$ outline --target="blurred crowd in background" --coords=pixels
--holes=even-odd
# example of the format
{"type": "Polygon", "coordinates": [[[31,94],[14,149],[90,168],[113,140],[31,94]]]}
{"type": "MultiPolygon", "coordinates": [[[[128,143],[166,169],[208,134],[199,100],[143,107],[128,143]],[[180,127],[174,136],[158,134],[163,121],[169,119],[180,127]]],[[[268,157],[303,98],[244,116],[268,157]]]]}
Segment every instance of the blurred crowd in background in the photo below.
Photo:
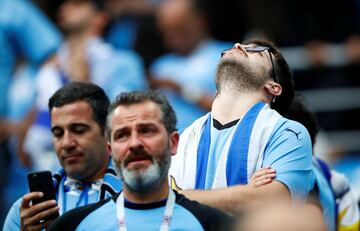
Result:
{"type": "Polygon", "coordinates": [[[47,111],[47,100],[58,88],[70,81],[91,81],[101,86],[112,100],[119,93],[126,90],[159,89],[167,95],[177,114],[179,131],[187,126],[194,120],[209,110],[215,94],[214,73],[222,50],[232,47],[234,43],[256,38],[267,38],[279,46],[294,73],[296,91],[304,95],[310,108],[315,112],[321,126],[314,152],[337,170],[347,175],[355,192],[360,198],[360,21],[360,1],[356,0],[323,2],[306,0],[231,0],[227,1],[211,0],[194,0],[192,5],[170,0],[112,0],[94,1],[94,11],[81,6],[81,2],[91,0],[0,0],[0,200],[0,228],[11,203],[27,191],[26,175],[28,171],[50,169],[55,172],[58,165],[53,151],[47,111]]]}

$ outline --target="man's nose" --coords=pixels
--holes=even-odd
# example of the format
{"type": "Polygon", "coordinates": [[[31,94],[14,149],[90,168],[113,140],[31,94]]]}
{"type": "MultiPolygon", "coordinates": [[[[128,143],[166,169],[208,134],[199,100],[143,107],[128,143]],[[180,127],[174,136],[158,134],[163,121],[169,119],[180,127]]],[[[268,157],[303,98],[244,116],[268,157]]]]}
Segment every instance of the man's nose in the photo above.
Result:
{"type": "Polygon", "coordinates": [[[62,148],[66,150],[70,149],[76,146],[76,140],[74,138],[69,132],[65,132],[63,137],[62,144],[62,148]]]}
{"type": "Polygon", "coordinates": [[[143,143],[139,136],[137,135],[139,134],[132,134],[130,138],[129,144],[129,148],[133,150],[143,147],[143,143]]]}
{"type": "Polygon", "coordinates": [[[239,43],[235,43],[233,47],[235,49],[240,49],[241,48],[241,44],[239,43]]]}
{"type": "Polygon", "coordinates": [[[239,43],[235,43],[233,47],[233,49],[242,50],[245,54],[246,52],[245,47],[241,44],[239,43]]]}

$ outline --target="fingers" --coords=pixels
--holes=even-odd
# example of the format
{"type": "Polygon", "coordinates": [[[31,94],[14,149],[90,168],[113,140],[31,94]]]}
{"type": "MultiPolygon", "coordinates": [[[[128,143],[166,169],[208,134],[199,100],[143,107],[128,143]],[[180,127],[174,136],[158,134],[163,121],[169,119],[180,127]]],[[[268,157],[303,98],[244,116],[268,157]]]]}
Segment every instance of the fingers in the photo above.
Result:
{"type": "Polygon", "coordinates": [[[29,208],[30,206],[30,204],[31,200],[40,198],[44,195],[43,194],[42,192],[30,192],[32,193],[28,193],[23,196],[23,199],[21,203],[21,208],[29,208]]]}
{"type": "Polygon", "coordinates": [[[266,175],[274,174],[276,173],[275,169],[271,169],[270,167],[266,167],[261,169],[260,168],[257,172],[256,171],[252,177],[260,177],[266,175]]]}
{"type": "Polygon", "coordinates": [[[43,202],[32,206],[26,210],[26,217],[30,217],[34,216],[39,213],[45,210],[47,210],[56,206],[57,202],[54,200],[49,200],[44,202],[43,202]]]}
{"type": "Polygon", "coordinates": [[[28,226],[30,225],[34,225],[39,224],[39,222],[46,219],[46,218],[59,212],[59,207],[57,206],[50,208],[42,211],[27,219],[26,222],[28,226]]]}
{"type": "Polygon", "coordinates": [[[250,180],[249,184],[254,186],[257,187],[265,185],[272,182],[272,181],[276,176],[276,172],[275,170],[270,168],[271,167],[267,167],[260,169],[256,172],[253,175],[250,180]]]}
{"type": "Polygon", "coordinates": [[[47,229],[53,222],[54,224],[54,220],[50,220],[46,221],[42,223],[42,227],[40,228],[44,229],[47,229]]]}
{"type": "Polygon", "coordinates": [[[27,227],[22,229],[23,230],[32,231],[32,230],[36,231],[43,230],[47,229],[54,221],[55,220],[50,220],[46,221],[43,221],[43,222],[28,226],[27,227]]]}
{"type": "Polygon", "coordinates": [[[267,178],[259,180],[255,182],[254,181],[254,186],[257,187],[264,185],[265,185],[272,182],[272,178],[267,178]]]}
{"type": "MultiPolygon", "coordinates": [[[[31,216],[28,214],[34,214],[33,205],[32,207],[28,209],[23,214],[21,210],[20,216],[21,218],[21,224],[22,230],[40,230],[42,225],[46,227],[52,222],[47,221],[43,222],[41,221],[43,221],[48,217],[59,212],[59,208],[58,206],[52,207],[37,213],[35,213],[35,215],[31,216]],[[28,211],[31,210],[33,211],[28,211]]],[[[42,202],[44,203],[38,204],[42,206],[43,208],[43,204],[47,204],[48,205],[52,203],[42,202]]]]}
{"type": "Polygon", "coordinates": [[[50,222],[46,222],[40,225],[40,221],[44,220],[48,217],[56,213],[58,213],[59,209],[55,200],[49,200],[35,205],[31,205],[31,201],[35,199],[41,198],[44,194],[41,192],[32,192],[24,195],[20,208],[20,214],[21,224],[22,230],[40,230],[42,225],[46,225],[50,222]]]}

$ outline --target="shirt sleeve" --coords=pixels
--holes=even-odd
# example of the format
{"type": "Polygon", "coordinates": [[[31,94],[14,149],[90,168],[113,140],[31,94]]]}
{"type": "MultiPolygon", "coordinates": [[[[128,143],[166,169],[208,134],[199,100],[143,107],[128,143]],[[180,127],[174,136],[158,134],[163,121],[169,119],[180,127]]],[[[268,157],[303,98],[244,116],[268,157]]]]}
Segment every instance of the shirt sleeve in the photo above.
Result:
{"type": "Polygon", "coordinates": [[[292,197],[292,199],[304,201],[310,191],[313,187],[315,181],[315,177],[312,170],[312,146],[309,134],[305,127],[299,123],[283,118],[280,120],[275,128],[265,149],[263,166],[270,166],[277,171],[275,180],[279,181],[286,185],[290,192],[292,197]]]}
{"type": "Polygon", "coordinates": [[[19,198],[12,206],[9,211],[5,220],[3,228],[4,231],[19,231],[20,229],[21,224],[20,223],[20,206],[22,198],[19,198]]]}
{"type": "Polygon", "coordinates": [[[30,2],[22,1],[14,1],[10,11],[17,17],[13,17],[11,22],[12,26],[9,25],[10,34],[18,49],[31,63],[37,65],[44,61],[47,57],[56,51],[61,42],[61,36],[57,29],[43,13],[32,4],[30,2]]]}

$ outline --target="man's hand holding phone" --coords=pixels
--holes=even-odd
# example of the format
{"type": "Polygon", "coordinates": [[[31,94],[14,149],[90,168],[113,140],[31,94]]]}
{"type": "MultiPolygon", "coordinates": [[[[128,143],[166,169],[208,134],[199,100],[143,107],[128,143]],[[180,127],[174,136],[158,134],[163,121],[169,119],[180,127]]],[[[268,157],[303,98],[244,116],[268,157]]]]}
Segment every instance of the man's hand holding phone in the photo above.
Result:
{"type": "Polygon", "coordinates": [[[53,182],[51,172],[47,171],[40,172],[34,172],[28,174],[28,181],[30,193],[24,195],[20,208],[21,230],[41,230],[48,227],[59,215],[59,208],[57,204],[53,182]]]}
{"type": "Polygon", "coordinates": [[[57,204],[56,200],[49,200],[42,202],[38,204],[32,205],[31,201],[35,199],[40,199],[44,196],[42,192],[30,192],[32,193],[25,194],[22,201],[20,208],[21,230],[41,230],[46,228],[53,223],[56,218],[48,219],[49,217],[54,216],[59,213],[59,208],[57,204]]]}

